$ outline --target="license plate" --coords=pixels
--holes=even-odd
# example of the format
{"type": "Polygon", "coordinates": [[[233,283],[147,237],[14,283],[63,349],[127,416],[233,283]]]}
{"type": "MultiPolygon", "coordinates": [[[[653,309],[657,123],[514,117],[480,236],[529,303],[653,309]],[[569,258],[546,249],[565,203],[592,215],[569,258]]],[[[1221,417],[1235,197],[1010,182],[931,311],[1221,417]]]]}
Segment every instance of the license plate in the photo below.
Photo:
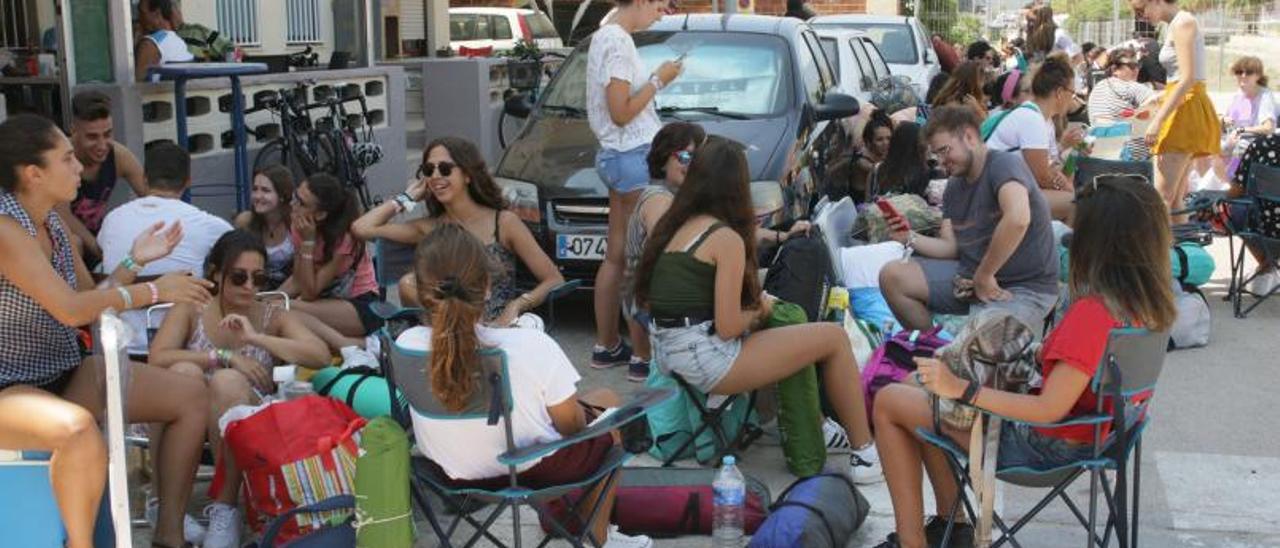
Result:
{"type": "Polygon", "coordinates": [[[605,256],[607,236],[602,235],[557,235],[556,246],[556,259],[595,260],[603,260],[605,256]]]}

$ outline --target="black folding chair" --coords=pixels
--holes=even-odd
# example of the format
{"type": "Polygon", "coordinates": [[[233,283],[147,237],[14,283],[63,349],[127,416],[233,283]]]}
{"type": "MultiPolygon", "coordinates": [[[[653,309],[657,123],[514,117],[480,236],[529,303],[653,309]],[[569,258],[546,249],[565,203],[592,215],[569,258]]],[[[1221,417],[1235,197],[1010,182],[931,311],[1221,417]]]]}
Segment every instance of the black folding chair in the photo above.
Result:
{"type": "Polygon", "coordinates": [[[1239,237],[1242,241],[1239,251],[1235,249],[1234,238],[1230,238],[1231,282],[1228,294],[1232,302],[1234,315],[1238,318],[1245,318],[1254,309],[1270,297],[1280,291],[1280,287],[1274,288],[1267,294],[1255,294],[1246,288],[1264,267],[1280,268],[1280,167],[1257,163],[1251,167],[1246,185],[1244,197],[1225,201],[1229,207],[1238,212],[1244,212],[1239,216],[1227,215],[1226,223],[1229,236],[1239,237]],[[1257,250],[1263,257],[1258,271],[1248,275],[1245,267],[1246,253],[1251,248],[1257,250]],[[1244,307],[1245,293],[1254,298],[1253,302],[1244,307]]]}
{"type": "MultiPolygon", "coordinates": [[[[1169,335],[1140,329],[1124,328],[1112,330],[1104,356],[1090,385],[1099,398],[1094,414],[1072,418],[1055,424],[1033,424],[995,415],[980,409],[984,419],[994,417],[1002,419],[1006,426],[1020,423],[1043,427],[1091,425],[1094,433],[1093,457],[1051,469],[1013,467],[996,470],[996,479],[1018,486],[1050,489],[1049,493],[1011,527],[997,514],[993,515],[994,523],[1004,535],[990,546],[994,548],[1007,542],[1016,547],[1021,546],[1014,536],[1055,499],[1061,499],[1088,533],[1087,546],[1107,546],[1114,532],[1121,547],[1136,547],[1138,543],[1141,466],[1141,438],[1149,419],[1149,404],[1164,361],[1169,335]],[[1066,492],[1075,480],[1086,473],[1090,475],[1089,509],[1087,518],[1066,492]],[[1109,514],[1101,538],[1097,534],[1097,499],[1099,483],[1109,514]],[[1129,498],[1129,466],[1132,466],[1132,503],[1129,498]],[[1105,473],[1109,469],[1115,473],[1114,487],[1105,473]],[[1112,402],[1112,410],[1107,414],[1104,402],[1112,402]],[[1103,431],[1108,424],[1111,430],[1104,438],[1103,431]]],[[[948,518],[953,523],[962,504],[973,524],[977,518],[964,487],[972,488],[968,467],[968,453],[943,432],[921,428],[916,433],[926,441],[942,450],[961,489],[948,518]]],[[[951,529],[949,525],[941,545],[948,545],[951,529]]]]}

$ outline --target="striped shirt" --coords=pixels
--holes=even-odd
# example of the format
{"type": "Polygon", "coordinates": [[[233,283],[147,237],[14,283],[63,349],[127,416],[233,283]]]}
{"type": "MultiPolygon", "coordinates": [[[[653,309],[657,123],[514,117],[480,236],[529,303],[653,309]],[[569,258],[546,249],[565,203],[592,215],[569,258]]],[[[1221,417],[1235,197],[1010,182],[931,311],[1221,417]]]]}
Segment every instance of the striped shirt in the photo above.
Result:
{"type": "MultiPolygon", "coordinates": [[[[0,276],[0,321],[0,388],[20,384],[43,386],[55,380],[66,372],[80,365],[81,359],[76,329],[61,323],[44,308],[5,277],[0,276]]],[[[71,242],[57,214],[51,210],[44,221],[53,244],[52,266],[62,281],[74,288],[78,285],[71,242]]],[[[0,190],[0,215],[10,217],[19,223],[30,236],[36,238],[36,227],[27,212],[10,192],[0,190]]]]}
{"type": "MultiPolygon", "coordinates": [[[[1156,93],[1153,89],[1143,84],[1124,80],[1114,77],[1110,77],[1097,83],[1089,95],[1087,108],[1091,125],[1098,125],[1103,122],[1110,122],[1120,119],[1121,112],[1127,109],[1136,109],[1156,93]]],[[[1126,148],[1133,160],[1144,160],[1150,157],[1150,151],[1141,135],[1127,141],[1126,148]]]]}

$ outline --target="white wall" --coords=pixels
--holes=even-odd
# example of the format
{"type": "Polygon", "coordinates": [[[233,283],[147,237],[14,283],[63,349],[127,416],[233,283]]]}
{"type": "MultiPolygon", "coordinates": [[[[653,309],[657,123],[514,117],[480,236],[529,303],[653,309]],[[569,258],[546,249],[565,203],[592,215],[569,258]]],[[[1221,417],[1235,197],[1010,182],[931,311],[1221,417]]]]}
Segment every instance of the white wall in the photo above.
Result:
{"type": "MultiPolygon", "coordinates": [[[[286,5],[285,0],[258,0],[258,30],[260,46],[244,47],[246,55],[275,55],[302,51],[307,45],[285,45],[287,28],[286,5]]],[[[183,17],[188,21],[201,24],[217,30],[217,0],[182,0],[183,17]]],[[[334,42],[333,29],[333,12],[330,0],[320,0],[321,44],[312,44],[313,50],[319,53],[321,66],[327,63],[334,42]]]]}

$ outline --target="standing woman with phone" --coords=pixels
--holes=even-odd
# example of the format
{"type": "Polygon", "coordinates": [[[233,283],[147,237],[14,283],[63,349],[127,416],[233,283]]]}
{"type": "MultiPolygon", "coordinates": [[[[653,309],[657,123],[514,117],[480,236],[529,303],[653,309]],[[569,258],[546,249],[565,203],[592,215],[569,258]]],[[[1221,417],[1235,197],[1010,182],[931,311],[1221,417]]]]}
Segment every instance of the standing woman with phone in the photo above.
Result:
{"type": "Polygon", "coordinates": [[[613,19],[594,33],[587,63],[587,114],[590,127],[601,144],[596,159],[596,169],[609,191],[609,214],[606,257],[598,270],[595,282],[594,307],[596,322],[596,344],[593,350],[591,365],[598,369],[628,364],[632,351],[619,336],[619,324],[626,227],[642,190],[650,182],[647,160],[651,142],[662,126],[654,104],[655,95],[678,76],[682,69],[682,59],[664,62],[653,72],[647,71],[630,34],[646,29],[662,18],[669,5],[668,0],[616,0],[618,7],[613,19]]]}
{"type": "MultiPolygon", "coordinates": [[[[1171,211],[1180,209],[1188,188],[1188,175],[1193,159],[1220,154],[1220,121],[1208,96],[1204,82],[1206,78],[1204,34],[1196,18],[1188,11],[1179,8],[1175,0],[1128,0],[1137,16],[1152,23],[1168,22],[1167,37],[1157,57],[1169,76],[1159,106],[1144,137],[1145,143],[1150,146],[1155,159],[1155,185],[1171,211]]],[[[1186,214],[1171,218],[1174,224],[1186,221],[1186,214]]]]}

